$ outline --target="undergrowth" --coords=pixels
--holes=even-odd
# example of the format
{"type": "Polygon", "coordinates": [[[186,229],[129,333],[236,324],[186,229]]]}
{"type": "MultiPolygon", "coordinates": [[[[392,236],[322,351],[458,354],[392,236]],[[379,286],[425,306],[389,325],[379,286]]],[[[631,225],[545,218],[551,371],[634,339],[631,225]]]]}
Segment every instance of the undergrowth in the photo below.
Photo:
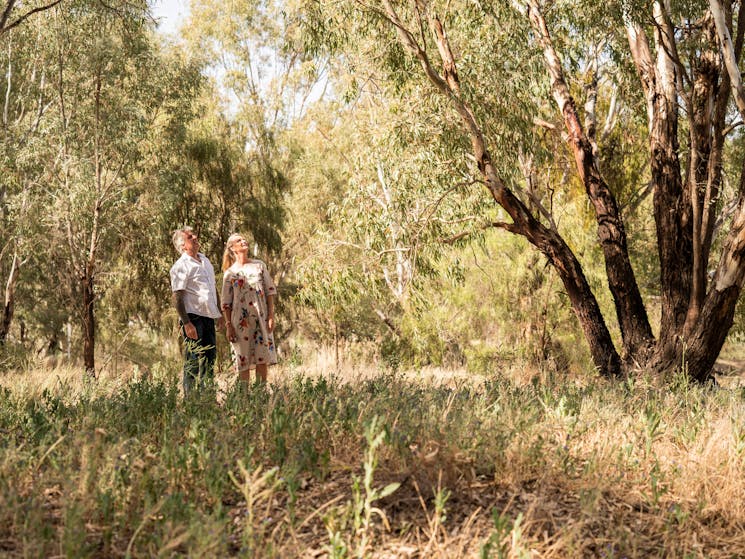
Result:
{"type": "Polygon", "coordinates": [[[518,385],[497,376],[477,385],[442,386],[389,373],[351,384],[332,377],[293,376],[275,384],[209,389],[183,400],[175,377],[165,373],[116,384],[64,381],[43,388],[5,376],[0,389],[0,554],[11,557],[151,557],[155,556],[298,557],[315,554],[331,557],[745,557],[745,402],[743,391],[715,389],[681,383],[662,390],[642,381],[619,383],[598,381],[588,386],[554,382],[518,385]]]}

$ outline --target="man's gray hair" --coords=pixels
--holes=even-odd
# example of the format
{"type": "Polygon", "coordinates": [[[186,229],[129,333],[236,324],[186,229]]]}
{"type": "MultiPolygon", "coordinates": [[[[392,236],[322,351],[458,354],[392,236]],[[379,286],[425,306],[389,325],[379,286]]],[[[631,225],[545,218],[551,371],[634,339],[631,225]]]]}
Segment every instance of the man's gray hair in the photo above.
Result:
{"type": "Polygon", "coordinates": [[[174,231],[172,235],[172,241],[174,246],[176,250],[179,254],[183,253],[184,247],[184,233],[193,232],[193,228],[190,226],[185,226],[181,228],[174,231]]]}

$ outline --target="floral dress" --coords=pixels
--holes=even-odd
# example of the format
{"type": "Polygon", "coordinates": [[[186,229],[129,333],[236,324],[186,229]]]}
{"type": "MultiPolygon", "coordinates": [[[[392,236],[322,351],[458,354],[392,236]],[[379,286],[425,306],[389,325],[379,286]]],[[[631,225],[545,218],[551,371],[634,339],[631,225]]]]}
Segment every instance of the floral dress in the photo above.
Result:
{"type": "Polygon", "coordinates": [[[266,297],[276,295],[276,288],[264,262],[257,260],[250,260],[242,266],[236,263],[224,272],[221,299],[223,310],[230,310],[230,320],[236,331],[236,342],[231,342],[236,370],[241,371],[254,367],[258,364],[277,364],[277,358],[273,335],[268,330],[267,324],[268,314],[266,297]]]}

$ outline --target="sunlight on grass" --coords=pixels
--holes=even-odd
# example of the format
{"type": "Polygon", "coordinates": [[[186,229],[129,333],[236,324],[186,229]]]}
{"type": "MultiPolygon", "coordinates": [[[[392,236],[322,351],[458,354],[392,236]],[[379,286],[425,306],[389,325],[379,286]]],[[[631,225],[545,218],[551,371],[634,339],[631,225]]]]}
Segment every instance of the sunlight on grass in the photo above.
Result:
{"type": "Polygon", "coordinates": [[[374,367],[337,369],[321,363],[273,370],[270,385],[237,386],[228,372],[221,373],[216,388],[182,399],[178,371],[164,369],[93,381],[72,367],[0,376],[0,550],[4,556],[144,557],[166,555],[301,557],[314,553],[330,557],[729,557],[745,555],[745,409],[742,391],[709,388],[682,383],[664,390],[642,380],[582,386],[578,383],[514,382],[503,377],[478,377],[467,383],[458,371],[383,372],[374,367]]]}

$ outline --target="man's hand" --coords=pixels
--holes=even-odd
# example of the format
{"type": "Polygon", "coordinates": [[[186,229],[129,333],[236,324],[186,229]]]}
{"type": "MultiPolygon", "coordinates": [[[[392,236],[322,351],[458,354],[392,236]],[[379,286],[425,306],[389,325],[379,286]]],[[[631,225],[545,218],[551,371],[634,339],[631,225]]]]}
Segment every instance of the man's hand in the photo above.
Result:
{"type": "Polygon", "coordinates": [[[225,321],[223,317],[221,315],[221,317],[217,319],[216,326],[217,330],[222,330],[225,326],[225,321]]]}
{"type": "Polygon", "coordinates": [[[198,338],[197,332],[196,328],[193,323],[189,322],[189,323],[184,324],[184,330],[187,337],[188,338],[195,340],[199,339],[198,338]]]}

